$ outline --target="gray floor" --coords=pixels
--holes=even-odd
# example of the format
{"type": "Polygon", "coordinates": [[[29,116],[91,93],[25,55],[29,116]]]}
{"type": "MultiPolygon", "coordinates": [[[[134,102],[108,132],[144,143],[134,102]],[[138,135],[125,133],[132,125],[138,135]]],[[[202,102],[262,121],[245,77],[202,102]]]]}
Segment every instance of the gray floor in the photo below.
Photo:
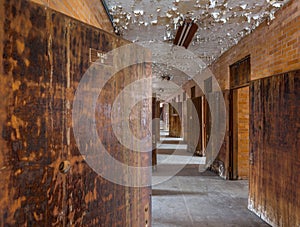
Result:
{"type": "MultiPolygon", "coordinates": [[[[152,209],[152,225],[155,227],[171,227],[180,226],[193,227],[210,226],[215,227],[238,226],[244,227],[251,226],[255,227],[260,226],[269,226],[248,210],[247,207],[248,181],[225,181],[213,173],[207,171],[203,173],[198,172],[197,164],[193,163],[185,166],[177,175],[166,181],[157,185],[153,186],[152,209]]],[[[168,139],[162,143],[172,144],[172,139],[168,139]]],[[[158,152],[167,155],[166,149],[162,149],[158,152]]],[[[158,165],[157,172],[161,171],[158,165]]],[[[175,145],[179,141],[174,141],[175,145]]],[[[170,154],[172,154],[170,149],[170,154]]]]}

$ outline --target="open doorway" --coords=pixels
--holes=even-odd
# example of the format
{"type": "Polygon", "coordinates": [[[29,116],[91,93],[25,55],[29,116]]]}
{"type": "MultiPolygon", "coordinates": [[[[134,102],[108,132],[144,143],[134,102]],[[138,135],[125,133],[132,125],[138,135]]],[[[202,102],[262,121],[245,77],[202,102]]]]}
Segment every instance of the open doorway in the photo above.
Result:
{"type": "Polygon", "coordinates": [[[250,56],[248,56],[243,59],[230,66],[230,87],[231,87],[229,100],[230,106],[230,110],[229,117],[230,115],[229,129],[230,133],[229,150],[229,179],[233,180],[240,179],[248,179],[249,175],[249,91],[250,69],[250,56]]]}
{"type": "Polygon", "coordinates": [[[230,139],[229,162],[229,167],[231,171],[229,173],[229,178],[233,180],[236,179],[248,179],[249,173],[249,87],[248,86],[237,89],[231,90],[230,121],[230,128],[231,134],[230,139]]]}

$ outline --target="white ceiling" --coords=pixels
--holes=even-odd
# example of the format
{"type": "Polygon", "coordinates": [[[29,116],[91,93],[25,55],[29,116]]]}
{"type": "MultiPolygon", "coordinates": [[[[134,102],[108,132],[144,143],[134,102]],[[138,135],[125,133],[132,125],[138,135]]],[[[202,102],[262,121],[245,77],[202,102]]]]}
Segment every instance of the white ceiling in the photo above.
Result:
{"type": "MultiPolygon", "coordinates": [[[[275,18],[274,13],[289,0],[197,0],[125,0],[121,1],[113,0],[105,0],[114,19],[115,26],[122,37],[134,42],[160,42],[160,41],[172,43],[174,37],[176,33],[180,20],[188,17],[194,20],[199,26],[198,30],[188,50],[192,52],[205,63],[209,64],[219,57],[220,55],[232,46],[238,43],[241,38],[250,33],[264,20],[272,20],[275,18]]],[[[159,90],[166,88],[168,81],[163,81],[163,83],[154,85],[154,89],[156,93],[166,93],[165,91],[161,92],[159,90]]],[[[177,84],[181,85],[186,78],[182,79],[177,83],[176,78],[181,77],[177,75],[172,78],[177,84]]],[[[167,98],[167,94],[163,95],[167,98]]],[[[172,74],[175,74],[173,69],[172,74]]]]}

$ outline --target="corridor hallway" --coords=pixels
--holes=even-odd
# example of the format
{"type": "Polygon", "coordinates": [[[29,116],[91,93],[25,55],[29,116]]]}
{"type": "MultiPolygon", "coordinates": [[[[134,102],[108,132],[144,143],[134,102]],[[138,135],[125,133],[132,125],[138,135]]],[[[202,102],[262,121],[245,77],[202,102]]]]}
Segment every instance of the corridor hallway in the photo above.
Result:
{"type": "Polygon", "coordinates": [[[101,227],[228,226],[266,226],[259,218],[275,227],[300,227],[300,14],[300,0],[222,0],[153,0],[149,1],[127,0],[120,1],[108,0],[0,0],[0,131],[0,227],[47,226],[72,227],[101,227]],[[220,173],[216,175],[208,171],[199,173],[198,166],[203,166],[204,158],[196,157],[186,166],[194,151],[198,155],[206,155],[205,163],[214,163],[213,169],[220,173]],[[168,122],[166,131],[160,141],[159,119],[168,122]],[[176,154],[171,153],[178,147],[176,154]],[[157,164],[157,147],[159,154],[157,164]]]}
{"type": "MultiPolygon", "coordinates": [[[[240,227],[245,227],[269,226],[247,209],[248,185],[248,181],[244,180],[236,181],[225,181],[212,172],[208,171],[201,173],[198,172],[198,167],[197,162],[204,162],[204,157],[193,157],[192,163],[187,165],[172,178],[160,184],[152,186],[152,223],[154,227],[200,227],[204,226],[219,227],[235,226],[240,227]]],[[[161,130],[161,139],[157,146],[158,160],[158,164],[166,160],[166,156],[171,155],[177,147],[179,142],[183,142],[181,138],[174,138],[168,137],[168,132],[161,130]]],[[[190,153],[187,153],[185,144],[180,144],[180,150],[188,155],[181,157],[191,158],[190,153]]],[[[163,171],[158,165],[156,172],[163,171]]],[[[169,165],[175,165],[174,161],[177,157],[169,165]]],[[[177,161],[180,162],[179,158],[177,161]]]]}

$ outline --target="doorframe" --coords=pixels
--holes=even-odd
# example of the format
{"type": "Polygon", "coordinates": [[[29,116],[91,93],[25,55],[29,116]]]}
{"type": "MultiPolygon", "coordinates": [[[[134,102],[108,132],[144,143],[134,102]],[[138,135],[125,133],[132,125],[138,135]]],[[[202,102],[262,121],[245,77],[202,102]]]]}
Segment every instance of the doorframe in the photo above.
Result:
{"type": "Polygon", "coordinates": [[[238,139],[238,134],[236,126],[237,120],[236,118],[238,113],[236,109],[237,107],[237,102],[238,98],[237,94],[237,90],[245,87],[249,87],[250,83],[251,67],[251,57],[252,56],[248,55],[240,60],[229,66],[230,75],[229,84],[230,88],[229,97],[229,155],[228,172],[228,176],[230,180],[234,180],[238,179],[238,148],[235,148],[235,142],[236,144],[235,138],[238,139]],[[236,135],[235,133],[236,130],[236,135]]]}
{"type": "Polygon", "coordinates": [[[250,88],[248,84],[243,84],[245,85],[235,87],[232,89],[230,89],[229,96],[229,155],[228,174],[229,180],[237,180],[238,178],[238,147],[234,147],[236,146],[236,141],[238,140],[237,121],[236,116],[237,118],[238,111],[236,110],[237,106],[238,96],[238,90],[246,87],[250,88]]]}
{"type": "Polygon", "coordinates": [[[229,180],[233,180],[237,179],[237,164],[238,166],[237,159],[237,153],[235,149],[234,142],[235,142],[234,139],[237,135],[234,133],[235,129],[235,124],[234,117],[236,104],[236,100],[233,99],[235,99],[234,94],[237,90],[238,89],[231,89],[229,95],[229,141],[229,161],[228,170],[229,180]]]}

